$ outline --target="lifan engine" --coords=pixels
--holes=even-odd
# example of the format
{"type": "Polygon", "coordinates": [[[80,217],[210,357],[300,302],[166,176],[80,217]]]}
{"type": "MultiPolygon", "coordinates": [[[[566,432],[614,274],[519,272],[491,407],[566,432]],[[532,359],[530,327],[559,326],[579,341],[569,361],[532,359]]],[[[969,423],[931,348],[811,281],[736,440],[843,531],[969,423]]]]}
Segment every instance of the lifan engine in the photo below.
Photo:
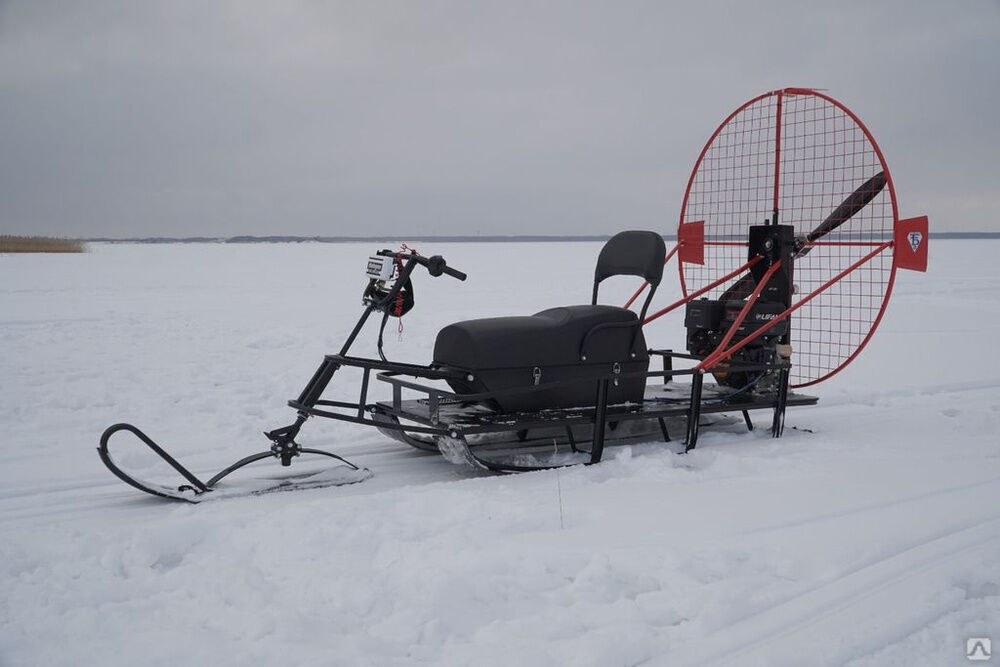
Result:
{"type": "MultiPolygon", "coordinates": [[[[716,349],[746,303],[744,300],[717,300],[701,299],[687,303],[685,325],[687,332],[687,349],[692,354],[706,356],[716,349]]],[[[733,364],[728,364],[725,369],[714,373],[717,383],[736,389],[754,389],[765,391],[771,388],[763,371],[739,371],[740,362],[752,364],[777,362],[779,354],[786,348],[781,348],[781,339],[789,332],[788,319],[780,321],[769,329],[766,334],[752,341],[732,356],[733,364]]],[[[731,340],[734,344],[744,339],[754,331],[772,320],[786,309],[781,302],[757,301],[751,308],[743,322],[738,326],[731,340]]]]}
{"type": "Polygon", "coordinates": [[[776,321],[764,334],[754,339],[733,354],[727,363],[720,364],[713,373],[717,383],[744,392],[768,392],[775,389],[776,371],[768,371],[741,369],[743,365],[771,364],[791,358],[790,318],[777,319],[791,304],[793,256],[798,252],[799,244],[792,226],[773,224],[750,225],[748,237],[748,259],[758,259],[749,272],[714,300],[705,298],[688,302],[686,309],[687,349],[693,355],[708,356],[720,346],[749,300],[753,301],[745,317],[732,333],[729,345],[734,346],[762,327],[776,321]],[[768,280],[758,291],[758,298],[754,299],[752,293],[762,280],[768,280]]]}

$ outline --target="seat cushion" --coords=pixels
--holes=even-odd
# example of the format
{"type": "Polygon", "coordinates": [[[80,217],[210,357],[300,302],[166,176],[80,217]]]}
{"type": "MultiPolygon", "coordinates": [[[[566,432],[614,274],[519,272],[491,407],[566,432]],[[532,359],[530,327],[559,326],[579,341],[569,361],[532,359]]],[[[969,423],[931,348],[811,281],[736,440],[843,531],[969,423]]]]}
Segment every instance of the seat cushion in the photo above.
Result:
{"type": "Polygon", "coordinates": [[[469,378],[447,380],[458,395],[494,394],[483,402],[504,412],[519,412],[595,405],[597,378],[617,368],[625,377],[608,388],[607,401],[611,404],[643,401],[645,376],[627,374],[644,373],[648,367],[648,354],[635,312],[618,307],[585,305],[549,309],[531,316],[482,319],[455,323],[439,331],[434,350],[434,363],[470,371],[469,378]]]}
{"type": "MultiPolygon", "coordinates": [[[[629,357],[629,346],[637,321],[637,315],[631,310],[608,305],[581,305],[548,309],[531,316],[491,318],[457,322],[442,329],[437,336],[433,358],[435,363],[467,369],[502,368],[580,364],[582,352],[589,357],[623,360],[629,357]],[[582,348],[586,338],[587,349],[582,348]]],[[[639,334],[635,340],[642,343],[639,351],[645,356],[644,341],[639,334]]]]}

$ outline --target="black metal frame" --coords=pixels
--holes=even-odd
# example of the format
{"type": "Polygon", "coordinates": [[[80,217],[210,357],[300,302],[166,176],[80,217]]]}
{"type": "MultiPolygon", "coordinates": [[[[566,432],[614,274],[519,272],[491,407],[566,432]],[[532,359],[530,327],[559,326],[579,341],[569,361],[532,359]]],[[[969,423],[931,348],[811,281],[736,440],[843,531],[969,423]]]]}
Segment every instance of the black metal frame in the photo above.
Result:
{"type": "MultiPolygon", "coordinates": [[[[778,424],[789,397],[787,391],[777,391],[772,402],[748,401],[708,404],[703,400],[704,372],[693,368],[673,369],[673,359],[699,361],[703,357],[666,350],[649,350],[650,355],[663,358],[663,371],[621,373],[617,365],[586,378],[553,382],[502,391],[462,394],[408,379],[439,380],[467,378],[472,372],[462,369],[413,365],[338,354],[327,355],[297,399],[287,403],[299,413],[295,424],[271,432],[272,439],[294,436],[308,417],[315,416],[391,430],[455,438],[491,433],[512,432],[547,426],[588,424],[594,427],[590,463],[596,463],[603,457],[606,423],[655,418],[660,422],[666,440],[670,440],[663,419],[685,414],[688,422],[684,451],[692,450],[697,444],[701,414],[709,412],[742,412],[750,429],[748,410],[768,407],[774,410],[773,424],[778,424]],[[452,420],[442,417],[442,406],[475,406],[499,397],[546,390],[565,385],[571,382],[594,382],[596,395],[594,407],[551,409],[534,412],[472,411],[452,420]],[[647,399],[640,404],[631,403],[608,405],[608,386],[627,377],[663,378],[665,382],[683,375],[692,375],[690,402],[681,411],[676,404],[647,399]],[[320,398],[335,373],[342,366],[364,370],[358,401],[333,401],[320,398]],[[378,371],[375,379],[392,385],[392,401],[369,402],[371,371],[378,371]],[[419,393],[423,399],[403,401],[403,389],[419,393]],[[415,403],[420,403],[420,409],[412,409],[415,403]],[[375,418],[375,413],[390,420],[375,418]]],[[[787,364],[731,362],[733,370],[756,371],[774,371],[787,376],[787,364]]],[[[815,397],[795,396],[796,405],[816,403],[815,397]]],[[[772,429],[772,435],[777,438],[781,431],[772,429]]]]}

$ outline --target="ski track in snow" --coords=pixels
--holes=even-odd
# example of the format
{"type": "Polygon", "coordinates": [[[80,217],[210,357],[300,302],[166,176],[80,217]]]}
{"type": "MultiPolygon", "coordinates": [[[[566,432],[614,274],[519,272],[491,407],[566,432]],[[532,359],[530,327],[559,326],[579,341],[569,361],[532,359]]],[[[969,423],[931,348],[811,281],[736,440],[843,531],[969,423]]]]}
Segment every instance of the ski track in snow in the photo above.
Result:
{"type": "MultiPolygon", "coordinates": [[[[185,506],[144,496],[107,473],[94,451],[101,431],[111,422],[132,421],[201,476],[268,445],[260,432],[292,421],[285,399],[297,395],[324,354],[337,348],[357,317],[367,245],[163,246],[96,245],[84,256],[0,256],[0,420],[4,461],[0,493],[0,665],[348,664],[815,665],[965,665],[965,638],[990,637],[1000,645],[1000,362],[989,352],[1000,327],[1000,275],[993,262],[997,242],[935,241],[928,275],[900,273],[881,330],[849,369],[815,388],[819,406],[789,410],[784,439],[732,425],[704,434],[697,450],[683,457],[656,443],[611,449],[601,466],[497,477],[456,466],[354,426],[312,419],[299,440],[345,456],[376,474],[363,484],[185,506]]],[[[426,362],[437,329],[453,320],[527,312],[586,300],[598,243],[417,246],[470,273],[469,283],[417,276],[417,307],[405,319],[403,341],[386,332],[389,358],[426,362]]],[[[657,347],[683,348],[681,319],[667,316],[648,327],[647,338],[657,347]]],[[[158,473],[149,455],[123,437],[114,450],[136,469],[158,473]]],[[[328,398],[355,398],[358,376],[346,373],[331,385],[328,398]]],[[[611,302],[626,300],[635,285],[624,279],[601,289],[611,302]]],[[[674,270],[669,270],[657,304],[677,298],[674,270]]],[[[355,351],[373,355],[373,328],[368,328],[355,351]]]]}

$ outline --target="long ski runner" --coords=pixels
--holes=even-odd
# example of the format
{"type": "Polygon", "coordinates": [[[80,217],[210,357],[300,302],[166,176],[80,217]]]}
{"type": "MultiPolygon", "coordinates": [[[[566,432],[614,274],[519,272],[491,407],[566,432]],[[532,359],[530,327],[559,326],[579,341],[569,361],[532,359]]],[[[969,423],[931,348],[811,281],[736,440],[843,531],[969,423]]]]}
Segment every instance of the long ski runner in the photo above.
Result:
{"type": "Polygon", "coordinates": [[[291,475],[263,477],[218,485],[223,479],[236,470],[256,461],[268,458],[281,458],[281,454],[275,449],[245,457],[221,471],[206,482],[198,478],[143,432],[133,425],[123,423],[110,426],[102,436],[98,450],[101,460],[120,479],[133,487],[157,497],[194,503],[227,498],[244,497],[279,492],[339,486],[361,482],[371,477],[373,473],[368,469],[359,467],[339,456],[325,451],[301,447],[293,442],[295,455],[302,453],[317,454],[335,459],[340,463],[336,467],[291,475]],[[113,458],[109,449],[109,440],[113,434],[126,430],[134,435],[176,471],[187,483],[175,486],[140,479],[125,471],[113,458]]]}

